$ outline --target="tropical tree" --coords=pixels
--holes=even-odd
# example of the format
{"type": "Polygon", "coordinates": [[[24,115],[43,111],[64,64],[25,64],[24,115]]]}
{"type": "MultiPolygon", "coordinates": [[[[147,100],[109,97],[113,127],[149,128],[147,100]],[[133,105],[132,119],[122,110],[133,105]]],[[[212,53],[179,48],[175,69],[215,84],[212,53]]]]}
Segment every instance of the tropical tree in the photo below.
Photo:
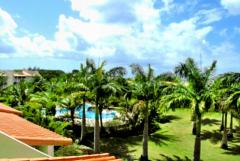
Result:
{"type": "Polygon", "coordinates": [[[234,102],[234,100],[231,100],[233,94],[239,90],[240,73],[226,73],[221,75],[215,80],[213,88],[214,89],[217,96],[217,103],[219,108],[222,112],[222,121],[221,125],[220,130],[223,130],[222,140],[221,144],[221,148],[226,149],[228,148],[228,138],[234,137],[233,136],[233,115],[238,113],[238,109],[237,102],[234,102]],[[227,127],[227,120],[228,112],[230,112],[230,129],[228,132],[227,127]]]}
{"type": "Polygon", "coordinates": [[[65,108],[70,110],[70,116],[72,124],[73,129],[74,128],[75,122],[74,120],[75,116],[75,111],[77,107],[81,104],[81,100],[79,95],[80,94],[76,92],[74,93],[70,93],[72,94],[68,95],[61,100],[61,106],[65,108]]]}
{"type": "Polygon", "coordinates": [[[59,99],[57,95],[55,93],[47,91],[43,91],[45,92],[38,92],[34,94],[32,94],[31,93],[30,98],[31,96],[30,101],[33,102],[40,104],[41,107],[44,111],[45,109],[46,115],[50,115],[55,116],[56,110],[56,108],[59,103],[59,99]]]}
{"type": "Polygon", "coordinates": [[[148,142],[149,122],[149,114],[151,110],[151,108],[158,106],[159,100],[158,98],[159,94],[158,89],[159,91],[159,85],[154,79],[154,72],[150,65],[148,65],[148,70],[146,71],[145,72],[141,66],[136,64],[131,64],[132,72],[135,76],[133,84],[133,91],[132,91],[136,96],[139,101],[134,106],[139,109],[142,113],[144,118],[143,119],[143,142],[141,160],[148,160],[148,142]]]}
{"type": "Polygon", "coordinates": [[[95,68],[95,63],[92,62],[88,65],[93,68],[92,73],[88,80],[89,84],[89,86],[94,95],[95,99],[95,116],[94,135],[94,149],[95,153],[99,153],[100,152],[100,148],[99,144],[100,138],[99,119],[99,112],[100,104],[103,99],[103,97],[108,97],[104,95],[108,92],[116,93],[117,89],[116,87],[117,87],[115,83],[108,80],[107,77],[105,77],[103,68],[106,62],[104,62],[106,61],[102,62],[98,68],[95,68]]]}
{"type": "Polygon", "coordinates": [[[216,61],[213,62],[210,67],[203,70],[199,69],[193,59],[189,58],[183,63],[182,63],[175,68],[175,73],[180,76],[184,80],[177,82],[169,82],[165,84],[169,85],[163,90],[164,95],[161,100],[162,104],[167,108],[171,108],[178,105],[182,103],[186,106],[191,108],[195,117],[196,125],[196,133],[193,157],[194,161],[200,161],[201,139],[200,135],[201,133],[201,126],[202,116],[203,112],[211,108],[214,108],[215,102],[215,98],[214,94],[211,90],[212,81],[211,77],[216,66],[216,61]]]}
{"type": "Polygon", "coordinates": [[[99,99],[99,107],[100,125],[101,129],[103,129],[102,113],[104,109],[106,109],[110,107],[112,99],[109,98],[113,98],[113,95],[115,95],[119,97],[122,93],[122,89],[123,85],[125,79],[123,77],[126,73],[126,69],[123,67],[115,67],[104,73],[103,72],[104,76],[104,80],[107,88],[104,89],[102,95],[101,99],[99,99]]]}
{"type": "Polygon", "coordinates": [[[82,100],[82,117],[81,132],[80,141],[83,141],[84,137],[86,133],[86,101],[92,98],[92,94],[89,87],[87,86],[89,85],[88,80],[89,77],[95,68],[94,69],[90,68],[92,67],[92,65],[90,66],[88,62],[89,61],[87,58],[85,66],[84,64],[81,64],[80,66],[80,70],[74,74],[75,79],[78,84],[80,88],[79,89],[79,95],[82,100]]]}
{"type": "Polygon", "coordinates": [[[129,79],[125,79],[125,81],[121,83],[123,87],[120,95],[121,95],[118,99],[117,105],[118,107],[118,111],[119,113],[120,111],[122,120],[133,130],[138,126],[136,125],[140,125],[142,120],[141,119],[141,111],[137,109],[137,106],[134,106],[139,102],[138,100],[135,96],[133,92],[134,84],[133,80],[129,79]]]}
{"type": "Polygon", "coordinates": [[[36,76],[28,83],[30,83],[32,87],[32,91],[33,93],[40,92],[44,91],[49,90],[48,87],[47,81],[42,77],[36,76]]]}
{"type": "Polygon", "coordinates": [[[62,90],[58,90],[57,93],[60,93],[62,99],[60,104],[61,106],[70,110],[70,116],[72,124],[73,129],[75,124],[74,120],[75,116],[75,112],[77,108],[82,102],[81,95],[82,95],[81,91],[84,87],[83,85],[75,82],[74,78],[69,77],[71,78],[70,79],[68,78],[64,81],[66,82],[60,82],[58,85],[61,89],[62,90]]]}
{"type": "Polygon", "coordinates": [[[4,74],[0,72],[0,89],[4,87],[7,83],[7,78],[4,74]]]}
{"type": "Polygon", "coordinates": [[[31,87],[30,89],[29,83],[28,83],[25,81],[21,81],[17,84],[12,85],[8,87],[7,86],[5,93],[7,97],[7,103],[13,107],[18,106],[24,105],[25,102],[29,100],[29,97],[32,92],[31,91],[31,87]]]}
{"type": "MultiPolygon", "coordinates": [[[[228,133],[228,137],[232,138],[233,136],[233,116],[236,116],[238,119],[238,117],[240,113],[240,83],[235,83],[237,84],[233,84],[230,88],[231,93],[227,99],[226,100],[226,106],[229,107],[230,113],[231,111],[230,125],[230,129],[228,133]]],[[[240,80],[240,77],[239,78],[240,80]]]]}

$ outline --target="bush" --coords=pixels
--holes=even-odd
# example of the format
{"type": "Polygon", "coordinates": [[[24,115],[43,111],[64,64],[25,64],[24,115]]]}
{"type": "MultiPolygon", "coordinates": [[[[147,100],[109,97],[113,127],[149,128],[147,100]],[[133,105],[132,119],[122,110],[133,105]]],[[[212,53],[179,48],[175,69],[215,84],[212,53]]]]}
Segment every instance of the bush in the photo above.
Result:
{"type": "Polygon", "coordinates": [[[116,127],[124,124],[123,123],[123,122],[119,120],[110,120],[112,121],[108,121],[104,123],[104,127],[116,127]]]}
{"type": "Polygon", "coordinates": [[[61,147],[57,150],[55,152],[55,156],[77,156],[85,154],[92,154],[93,152],[93,150],[91,148],[81,145],[80,146],[76,144],[74,144],[70,145],[61,147]]]}

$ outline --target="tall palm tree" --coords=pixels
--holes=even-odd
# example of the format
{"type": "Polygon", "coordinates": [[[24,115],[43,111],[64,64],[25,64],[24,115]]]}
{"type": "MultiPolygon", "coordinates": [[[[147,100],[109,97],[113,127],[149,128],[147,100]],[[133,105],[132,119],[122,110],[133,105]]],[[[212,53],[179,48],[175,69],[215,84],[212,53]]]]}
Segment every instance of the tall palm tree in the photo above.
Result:
{"type": "Polygon", "coordinates": [[[115,67],[113,68],[112,68],[108,71],[103,73],[104,75],[105,83],[107,88],[105,88],[102,92],[102,96],[100,100],[99,101],[99,112],[101,129],[103,129],[102,113],[104,109],[108,108],[111,104],[111,102],[110,97],[114,95],[119,96],[122,94],[122,90],[123,84],[125,79],[123,77],[126,73],[126,69],[123,67],[115,67]]]}
{"type": "Polygon", "coordinates": [[[105,94],[108,92],[116,93],[117,89],[116,87],[117,87],[115,83],[110,81],[107,78],[104,74],[104,70],[103,68],[106,62],[102,62],[98,68],[96,68],[94,63],[93,63],[88,66],[92,66],[92,69],[96,69],[91,71],[93,72],[92,73],[88,79],[90,90],[94,93],[95,97],[95,116],[94,135],[94,149],[95,153],[99,153],[100,151],[100,144],[99,146],[100,138],[99,119],[99,115],[100,101],[105,97],[110,96],[105,94]]]}
{"type": "Polygon", "coordinates": [[[228,100],[232,94],[239,90],[238,87],[239,86],[238,84],[240,80],[240,73],[225,73],[221,75],[215,80],[213,88],[214,89],[216,94],[217,94],[217,101],[221,111],[222,111],[222,121],[221,128],[223,131],[221,146],[221,148],[226,149],[228,148],[228,138],[229,138],[233,137],[233,113],[236,113],[237,111],[237,106],[236,102],[232,104],[230,104],[228,100]],[[230,117],[230,129],[228,133],[227,129],[227,113],[229,112],[231,113],[230,117]]]}
{"type": "Polygon", "coordinates": [[[154,104],[154,102],[160,99],[155,99],[158,95],[157,89],[158,91],[159,87],[157,83],[154,79],[154,75],[153,74],[154,72],[150,65],[148,66],[148,70],[144,71],[142,67],[136,64],[131,64],[132,72],[135,76],[135,78],[133,84],[133,91],[132,91],[137,97],[139,101],[135,106],[137,106],[142,112],[144,116],[144,120],[143,137],[143,147],[142,151],[141,160],[148,160],[148,138],[149,118],[150,108],[157,105],[158,104],[154,104]]]}
{"type": "MultiPolygon", "coordinates": [[[[228,106],[231,112],[230,126],[230,130],[228,134],[228,137],[233,137],[233,118],[234,114],[238,116],[240,113],[240,83],[235,83],[237,84],[233,84],[230,88],[231,93],[227,99],[226,100],[226,106],[228,106]]],[[[240,77],[239,78],[240,80],[240,77]]]]}
{"type": "Polygon", "coordinates": [[[88,78],[94,69],[91,69],[91,67],[88,62],[89,61],[87,58],[85,65],[83,64],[80,65],[80,70],[74,75],[76,83],[78,83],[80,88],[79,89],[80,98],[82,99],[82,117],[81,132],[80,141],[82,142],[84,138],[86,131],[86,103],[87,99],[91,98],[91,94],[90,89],[88,86],[89,85],[88,80],[88,78]]]}
{"type": "Polygon", "coordinates": [[[211,87],[212,83],[211,77],[216,66],[216,61],[213,62],[210,67],[204,70],[199,69],[193,59],[189,58],[183,63],[182,63],[175,68],[175,71],[183,80],[177,83],[170,82],[166,83],[169,86],[164,89],[164,95],[161,100],[163,105],[164,105],[168,108],[184,103],[188,107],[192,108],[196,123],[196,133],[193,157],[193,161],[200,161],[201,139],[200,135],[201,133],[201,129],[202,113],[210,108],[213,108],[215,103],[214,99],[214,95],[211,91],[211,87]]]}

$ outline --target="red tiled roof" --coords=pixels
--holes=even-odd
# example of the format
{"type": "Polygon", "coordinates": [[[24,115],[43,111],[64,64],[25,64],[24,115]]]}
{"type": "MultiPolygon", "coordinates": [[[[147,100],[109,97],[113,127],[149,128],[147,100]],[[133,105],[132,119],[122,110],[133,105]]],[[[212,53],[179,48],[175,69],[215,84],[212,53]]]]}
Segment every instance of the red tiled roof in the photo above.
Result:
{"type": "Polygon", "coordinates": [[[120,159],[116,159],[116,157],[112,156],[111,157],[108,153],[105,153],[101,154],[97,154],[89,155],[77,156],[63,157],[59,157],[43,158],[33,158],[29,159],[25,158],[21,159],[9,159],[9,161],[123,161],[120,159]]]}
{"type": "Polygon", "coordinates": [[[22,115],[22,112],[19,111],[8,106],[1,103],[0,104],[0,112],[11,113],[19,115],[22,115]]]}
{"type": "Polygon", "coordinates": [[[21,112],[1,104],[0,109],[0,131],[2,131],[11,136],[29,145],[68,145],[72,143],[72,140],[68,138],[63,137],[49,130],[37,125],[18,116],[21,112]]]}

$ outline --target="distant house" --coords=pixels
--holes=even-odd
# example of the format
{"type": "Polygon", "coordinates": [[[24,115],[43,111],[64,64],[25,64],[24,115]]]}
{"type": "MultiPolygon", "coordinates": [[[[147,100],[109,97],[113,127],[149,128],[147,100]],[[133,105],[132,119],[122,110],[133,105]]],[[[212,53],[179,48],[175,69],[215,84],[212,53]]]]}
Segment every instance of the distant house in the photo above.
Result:
{"type": "Polygon", "coordinates": [[[0,70],[2,76],[6,76],[7,78],[7,86],[14,84],[16,84],[20,82],[22,80],[30,80],[34,77],[39,76],[41,76],[39,72],[37,71],[21,70],[2,70],[1,72],[0,70]]]}

